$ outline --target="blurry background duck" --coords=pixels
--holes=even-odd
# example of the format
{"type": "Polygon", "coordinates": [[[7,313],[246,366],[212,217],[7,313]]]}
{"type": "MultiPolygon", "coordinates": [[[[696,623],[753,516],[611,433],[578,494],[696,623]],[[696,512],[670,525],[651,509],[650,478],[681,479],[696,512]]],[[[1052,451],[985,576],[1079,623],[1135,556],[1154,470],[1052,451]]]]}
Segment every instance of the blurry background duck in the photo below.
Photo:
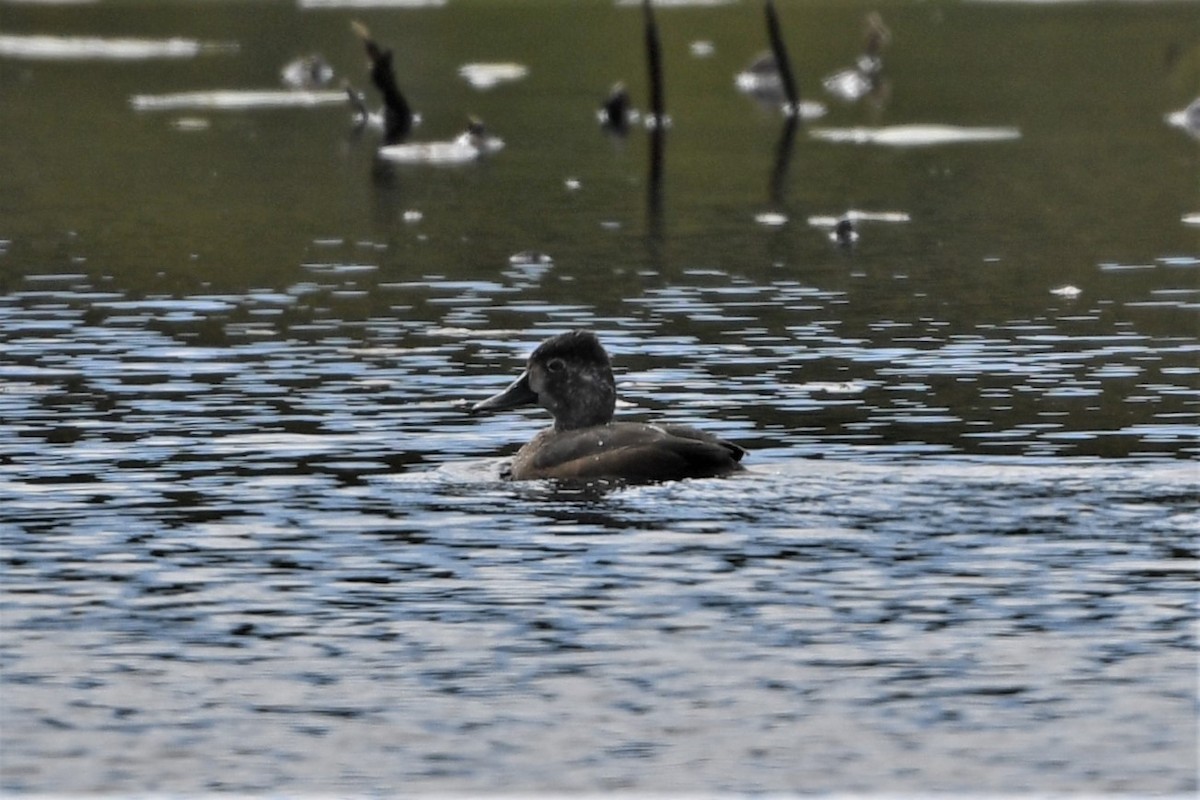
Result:
{"type": "Polygon", "coordinates": [[[854,66],[829,75],[823,79],[822,85],[828,93],[846,102],[856,102],[868,96],[883,93],[886,89],[883,79],[883,49],[891,41],[891,33],[884,23],[879,12],[872,12],[866,16],[863,52],[857,57],[854,66]]]}
{"type": "Polygon", "coordinates": [[[772,100],[783,97],[782,80],[775,57],[768,49],[759,53],[748,63],[744,69],[735,75],[735,85],[743,92],[772,100]]]}
{"type": "Polygon", "coordinates": [[[285,87],[290,89],[305,90],[324,88],[331,84],[335,76],[334,69],[319,52],[295,58],[281,68],[280,78],[285,87]]]}
{"type": "Polygon", "coordinates": [[[640,117],[640,112],[632,106],[630,95],[624,82],[617,82],[612,87],[607,97],[597,111],[597,119],[605,131],[621,135],[626,134],[632,124],[636,123],[640,117]]]}
{"type": "Polygon", "coordinates": [[[746,451],[738,445],[689,426],[612,421],[617,397],[610,358],[593,331],[575,330],[549,338],[533,351],[522,374],[506,390],[471,407],[473,414],[537,405],[549,411],[555,419],[552,427],[542,431],[518,451],[503,474],[507,479],[611,479],[647,482],[719,476],[743,469],[740,462],[746,451]]]}
{"type": "Polygon", "coordinates": [[[781,105],[787,117],[800,120],[815,119],[825,115],[827,109],[820,102],[802,100],[791,65],[780,20],[772,0],[764,2],[764,13],[770,50],[759,54],[740,72],[735,75],[734,83],[738,90],[767,105],[781,105]]]}

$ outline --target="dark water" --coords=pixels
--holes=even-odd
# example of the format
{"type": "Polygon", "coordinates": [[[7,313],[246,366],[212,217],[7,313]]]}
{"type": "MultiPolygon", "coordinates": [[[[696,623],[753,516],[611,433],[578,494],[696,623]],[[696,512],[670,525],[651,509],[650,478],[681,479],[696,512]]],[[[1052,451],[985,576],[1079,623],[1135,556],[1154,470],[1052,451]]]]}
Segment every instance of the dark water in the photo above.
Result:
{"type": "Polygon", "coordinates": [[[733,77],[765,43],[759,3],[660,9],[670,115],[657,182],[646,131],[615,139],[598,131],[593,109],[618,78],[645,104],[640,10],[606,2],[450,3],[416,8],[316,8],[314,3],[100,2],[88,5],[0,2],[0,784],[9,793],[695,792],[1051,792],[1192,794],[1197,788],[1196,599],[1200,377],[1200,155],[1196,140],[1164,119],[1200,94],[1200,19],[1191,3],[1084,4],[779,2],[803,95],[829,108],[789,136],[779,112],[736,91],[733,77]],[[747,446],[746,474],[645,487],[500,482],[500,463],[546,422],[539,412],[475,419],[464,408],[504,385],[545,335],[578,325],[597,328],[616,361],[623,417],[695,423],[747,446]],[[347,107],[138,110],[131,100],[199,91],[277,89],[285,61],[318,50],[353,84],[368,87],[352,18],[395,49],[402,84],[424,117],[417,139],[448,139],[476,112],[507,145],[488,161],[458,166],[379,165],[373,131],[353,132],[347,107]],[[30,58],[16,34],[183,39],[219,45],[188,58],[30,58]],[[890,26],[883,98],[851,105],[822,94],[818,79],[852,62],[869,9],[890,26]],[[1015,130],[1016,138],[943,144],[836,143],[826,134],[913,124],[1015,130]],[[466,62],[524,64],[528,76],[482,91],[457,75],[466,62]],[[822,218],[867,211],[852,249],[832,244],[822,218]]]}

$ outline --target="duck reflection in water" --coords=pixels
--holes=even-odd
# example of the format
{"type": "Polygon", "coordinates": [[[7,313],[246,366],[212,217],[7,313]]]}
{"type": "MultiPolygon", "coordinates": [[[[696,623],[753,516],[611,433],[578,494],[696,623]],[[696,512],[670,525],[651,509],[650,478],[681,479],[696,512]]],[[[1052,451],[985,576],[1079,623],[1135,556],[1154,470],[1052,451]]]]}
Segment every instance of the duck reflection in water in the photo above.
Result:
{"type": "Polygon", "coordinates": [[[504,475],[513,480],[549,478],[570,479],[615,479],[646,482],[717,476],[739,471],[745,450],[736,444],[688,426],[613,421],[617,393],[608,354],[592,331],[576,330],[547,339],[532,353],[522,374],[502,392],[471,407],[474,414],[537,404],[553,414],[554,426],[542,431],[518,451],[504,475]]]}

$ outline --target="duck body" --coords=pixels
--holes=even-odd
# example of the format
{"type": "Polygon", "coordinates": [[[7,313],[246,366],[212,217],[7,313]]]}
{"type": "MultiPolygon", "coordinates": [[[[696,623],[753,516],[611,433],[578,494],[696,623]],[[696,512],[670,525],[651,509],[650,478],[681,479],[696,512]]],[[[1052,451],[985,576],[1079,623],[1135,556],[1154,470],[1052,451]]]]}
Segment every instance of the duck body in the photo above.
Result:
{"type": "Polygon", "coordinates": [[[555,425],[540,432],[516,453],[505,476],[514,480],[545,479],[614,479],[645,482],[719,476],[740,470],[745,450],[736,444],[688,426],[613,421],[616,393],[609,357],[592,332],[579,330],[549,338],[531,354],[524,372],[504,391],[473,406],[472,413],[503,410],[537,404],[554,414],[555,425]]]}
{"type": "Polygon", "coordinates": [[[612,422],[607,424],[563,432],[552,428],[544,429],[518,451],[506,472],[506,477],[515,480],[551,478],[566,479],[592,479],[615,478],[638,482],[721,476],[744,468],[739,463],[745,451],[737,445],[691,427],[628,422],[612,422]]]}

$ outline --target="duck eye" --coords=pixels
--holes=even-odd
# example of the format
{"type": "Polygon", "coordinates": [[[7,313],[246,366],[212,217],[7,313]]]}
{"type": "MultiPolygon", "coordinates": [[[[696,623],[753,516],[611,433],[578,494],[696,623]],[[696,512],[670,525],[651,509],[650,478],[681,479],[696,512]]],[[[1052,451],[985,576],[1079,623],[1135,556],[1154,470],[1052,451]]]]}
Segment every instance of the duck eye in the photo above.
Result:
{"type": "Polygon", "coordinates": [[[547,370],[553,373],[562,372],[565,368],[565,364],[563,360],[559,358],[554,358],[547,362],[547,370]]]}

